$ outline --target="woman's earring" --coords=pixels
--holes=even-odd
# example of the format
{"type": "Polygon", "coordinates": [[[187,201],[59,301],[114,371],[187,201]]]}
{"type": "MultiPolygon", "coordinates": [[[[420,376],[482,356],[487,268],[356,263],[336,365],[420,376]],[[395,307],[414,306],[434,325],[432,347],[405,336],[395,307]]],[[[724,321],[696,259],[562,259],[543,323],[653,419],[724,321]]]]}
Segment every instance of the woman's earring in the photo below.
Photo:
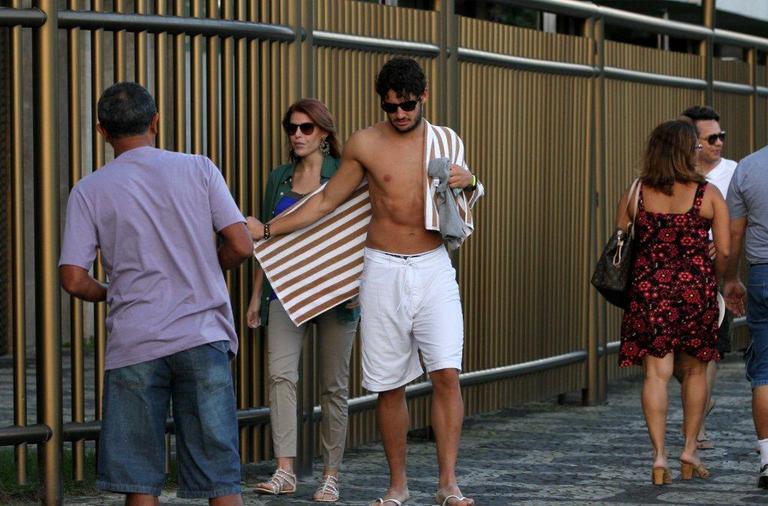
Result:
{"type": "Polygon", "coordinates": [[[322,156],[328,156],[330,151],[329,143],[327,142],[326,138],[321,139],[320,147],[319,145],[322,154],[324,155],[322,156]]]}

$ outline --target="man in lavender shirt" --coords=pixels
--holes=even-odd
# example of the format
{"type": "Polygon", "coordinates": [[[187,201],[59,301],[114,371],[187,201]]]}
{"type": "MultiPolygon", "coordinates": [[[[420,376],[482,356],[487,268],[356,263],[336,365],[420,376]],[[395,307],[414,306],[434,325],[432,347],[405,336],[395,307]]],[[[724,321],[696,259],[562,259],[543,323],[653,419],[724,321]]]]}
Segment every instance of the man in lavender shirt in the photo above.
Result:
{"type": "Polygon", "coordinates": [[[238,345],[230,303],[222,270],[235,267],[252,254],[252,242],[241,215],[218,168],[206,157],[159,150],[153,147],[159,119],[152,96],[140,85],[126,82],[113,85],[102,94],[98,106],[99,131],[114,148],[115,159],[78,183],[70,194],[59,267],[62,286],[68,293],[88,301],[108,301],[109,307],[105,386],[98,463],[97,487],[126,494],[126,505],[156,504],[164,482],[164,444],[165,422],[171,398],[177,440],[178,496],[204,498],[214,505],[242,505],[235,399],[228,359],[236,354],[238,345]],[[101,284],[88,274],[99,248],[110,285],[101,284]]]}

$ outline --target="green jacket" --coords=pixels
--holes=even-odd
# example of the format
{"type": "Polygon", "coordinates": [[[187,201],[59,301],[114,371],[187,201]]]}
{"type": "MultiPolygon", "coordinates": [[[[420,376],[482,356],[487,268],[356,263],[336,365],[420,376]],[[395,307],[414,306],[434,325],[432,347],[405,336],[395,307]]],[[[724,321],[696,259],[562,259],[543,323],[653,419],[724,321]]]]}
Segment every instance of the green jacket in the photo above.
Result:
{"type": "MultiPolygon", "coordinates": [[[[262,205],[261,221],[265,223],[272,219],[275,208],[280,198],[292,189],[292,178],[296,164],[288,163],[277,167],[271,171],[267,183],[262,205]]],[[[266,326],[268,322],[269,305],[272,289],[265,275],[262,290],[260,315],[262,324],[266,326]]],[[[337,170],[340,163],[338,159],[327,156],[324,160],[321,169],[321,183],[325,183],[337,170]]],[[[361,313],[359,307],[347,310],[345,302],[335,307],[338,321],[356,321],[361,313]]]]}

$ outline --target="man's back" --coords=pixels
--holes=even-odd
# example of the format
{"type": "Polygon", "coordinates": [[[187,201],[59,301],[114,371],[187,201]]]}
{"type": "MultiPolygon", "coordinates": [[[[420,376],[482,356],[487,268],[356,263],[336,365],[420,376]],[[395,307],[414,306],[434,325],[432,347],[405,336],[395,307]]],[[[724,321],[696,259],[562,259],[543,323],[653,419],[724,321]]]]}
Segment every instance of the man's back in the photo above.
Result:
{"type": "Polygon", "coordinates": [[[107,322],[110,337],[107,344],[106,368],[112,369],[169,355],[208,342],[230,339],[230,351],[236,352],[237,342],[228,295],[217,256],[214,232],[243,220],[218,170],[207,158],[141,147],[126,152],[83,180],[73,189],[67,215],[67,226],[60,264],[70,264],[89,269],[91,252],[99,246],[110,283],[107,298],[110,310],[107,322]]]}
{"type": "Polygon", "coordinates": [[[747,217],[746,239],[746,259],[751,264],[768,263],[768,147],[764,147],[740,161],[735,171],[728,191],[727,200],[730,214],[732,219],[747,217]]]}

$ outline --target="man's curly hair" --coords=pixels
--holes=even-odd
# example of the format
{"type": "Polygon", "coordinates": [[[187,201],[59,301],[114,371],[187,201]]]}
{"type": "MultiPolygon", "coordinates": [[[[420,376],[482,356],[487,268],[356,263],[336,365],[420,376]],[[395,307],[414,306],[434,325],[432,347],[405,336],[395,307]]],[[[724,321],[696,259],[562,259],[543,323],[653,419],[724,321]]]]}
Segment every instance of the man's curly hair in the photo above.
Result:
{"type": "Polygon", "coordinates": [[[426,89],[426,78],[423,71],[419,65],[414,59],[397,57],[389,60],[381,69],[377,75],[375,87],[377,93],[383,101],[389,90],[394,91],[398,97],[410,97],[408,96],[420,97],[426,89]]]}

